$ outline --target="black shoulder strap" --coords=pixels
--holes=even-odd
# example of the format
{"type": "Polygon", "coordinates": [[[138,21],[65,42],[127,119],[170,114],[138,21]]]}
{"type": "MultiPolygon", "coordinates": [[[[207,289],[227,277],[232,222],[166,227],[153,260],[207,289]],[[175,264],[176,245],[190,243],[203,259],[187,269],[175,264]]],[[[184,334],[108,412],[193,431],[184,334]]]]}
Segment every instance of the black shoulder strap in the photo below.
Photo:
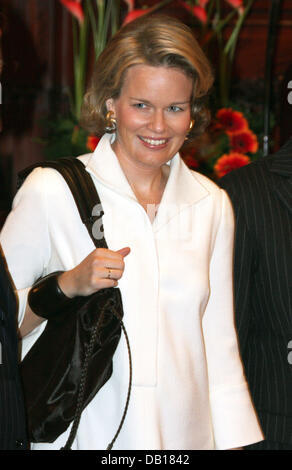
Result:
{"type": "Polygon", "coordinates": [[[47,161],[34,164],[21,171],[18,176],[18,187],[20,187],[24,180],[30,174],[32,170],[38,167],[49,168],[54,168],[61,174],[67,183],[71,191],[79,211],[80,216],[88,231],[88,232],[96,247],[108,248],[104,236],[100,239],[95,238],[92,231],[93,225],[97,220],[103,216],[103,212],[101,202],[91,177],[85,168],[84,164],[76,158],[67,158],[61,158],[55,161],[47,161]],[[98,204],[99,211],[97,211],[98,215],[93,215],[93,208],[97,206],[98,204]]]}

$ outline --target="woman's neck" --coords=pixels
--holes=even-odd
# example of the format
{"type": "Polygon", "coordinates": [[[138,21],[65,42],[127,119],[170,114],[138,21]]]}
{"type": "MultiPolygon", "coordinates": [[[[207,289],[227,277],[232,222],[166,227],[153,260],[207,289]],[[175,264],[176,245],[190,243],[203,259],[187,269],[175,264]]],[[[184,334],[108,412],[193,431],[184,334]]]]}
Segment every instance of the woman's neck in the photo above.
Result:
{"type": "Polygon", "coordinates": [[[120,161],[120,163],[126,177],[138,201],[143,207],[152,221],[155,216],[162,198],[165,187],[168,179],[170,167],[166,164],[156,169],[143,169],[143,170],[127,166],[125,169],[120,161]]]}
{"type": "Polygon", "coordinates": [[[167,180],[168,176],[168,165],[163,165],[165,166],[159,168],[155,171],[146,171],[142,173],[141,171],[137,172],[127,172],[126,175],[128,181],[134,192],[151,198],[152,196],[161,192],[163,193],[167,180]]]}

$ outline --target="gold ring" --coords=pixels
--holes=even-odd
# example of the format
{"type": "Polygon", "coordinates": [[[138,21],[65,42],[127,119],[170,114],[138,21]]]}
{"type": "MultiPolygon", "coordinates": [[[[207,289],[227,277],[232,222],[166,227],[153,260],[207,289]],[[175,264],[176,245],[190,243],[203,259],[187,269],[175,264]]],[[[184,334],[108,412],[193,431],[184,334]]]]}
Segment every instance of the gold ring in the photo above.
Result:
{"type": "Polygon", "coordinates": [[[108,274],[107,278],[110,279],[111,279],[111,271],[109,268],[108,273],[108,274]]]}

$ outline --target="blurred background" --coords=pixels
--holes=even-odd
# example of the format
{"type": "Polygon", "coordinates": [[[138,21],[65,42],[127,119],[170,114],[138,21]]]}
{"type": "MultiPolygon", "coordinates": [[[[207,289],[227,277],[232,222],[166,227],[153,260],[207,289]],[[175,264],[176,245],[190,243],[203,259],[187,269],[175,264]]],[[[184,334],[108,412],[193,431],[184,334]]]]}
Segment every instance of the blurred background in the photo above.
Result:
{"type": "Polygon", "coordinates": [[[209,101],[212,117],[211,123],[205,133],[183,151],[183,157],[188,165],[216,180],[225,173],[278,149],[292,135],[292,0],[163,0],[0,0],[0,37],[2,49],[0,60],[2,67],[1,83],[0,186],[0,227],[7,215],[17,186],[17,173],[25,167],[38,161],[91,152],[98,143],[98,137],[87,134],[78,124],[82,96],[87,86],[95,59],[103,49],[107,41],[122,25],[138,16],[156,11],[177,17],[193,29],[195,35],[213,64],[216,80],[209,101]]]}

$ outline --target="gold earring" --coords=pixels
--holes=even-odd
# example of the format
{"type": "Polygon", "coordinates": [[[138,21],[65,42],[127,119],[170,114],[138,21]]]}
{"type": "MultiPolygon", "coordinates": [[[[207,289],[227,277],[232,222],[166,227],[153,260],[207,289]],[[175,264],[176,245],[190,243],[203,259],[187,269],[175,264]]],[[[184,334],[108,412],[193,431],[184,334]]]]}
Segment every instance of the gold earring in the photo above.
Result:
{"type": "MultiPolygon", "coordinates": [[[[188,133],[189,133],[193,127],[195,122],[195,120],[191,120],[189,127],[189,129],[188,133]]],[[[187,134],[185,138],[185,140],[186,142],[189,138],[188,134],[187,134]]]]}
{"type": "Polygon", "coordinates": [[[117,127],[117,122],[115,118],[113,117],[114,113],[113,111],[108,111],[105,118],[106,123],[106,127],[105,128],[106,132],[115,132],[117,127]]]}

